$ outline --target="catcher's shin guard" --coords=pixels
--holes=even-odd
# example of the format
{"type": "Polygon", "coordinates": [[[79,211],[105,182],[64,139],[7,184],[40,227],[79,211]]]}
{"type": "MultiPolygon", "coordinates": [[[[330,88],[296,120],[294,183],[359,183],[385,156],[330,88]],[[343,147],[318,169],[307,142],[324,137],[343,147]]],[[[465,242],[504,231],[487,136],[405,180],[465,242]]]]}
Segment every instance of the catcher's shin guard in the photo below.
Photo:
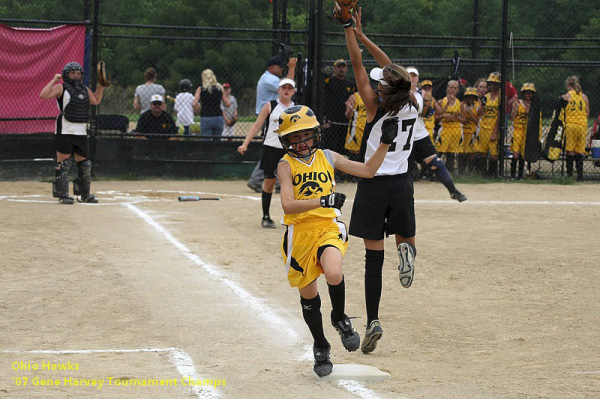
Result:
{"type": "Polygon", "coordinates": [[[68,159],[61,162],[57,162],[55,168],[55,178],[52,184],[53,193],[53,197],[59,198],[68,197],[69,191],[68,179],[70,167],[70,163],[68,159]]]}
{"type": "Polygon", "coordinates": [[[79,202],[97,202],[96,195],[90,194],[91,180],[91,174],[92,162],[87,159],[83,161],[77,162],[78,170],[78,176],[73,183],[74,183],[74,194],[81,197],[81,199],[77,198],[79,202]]]}

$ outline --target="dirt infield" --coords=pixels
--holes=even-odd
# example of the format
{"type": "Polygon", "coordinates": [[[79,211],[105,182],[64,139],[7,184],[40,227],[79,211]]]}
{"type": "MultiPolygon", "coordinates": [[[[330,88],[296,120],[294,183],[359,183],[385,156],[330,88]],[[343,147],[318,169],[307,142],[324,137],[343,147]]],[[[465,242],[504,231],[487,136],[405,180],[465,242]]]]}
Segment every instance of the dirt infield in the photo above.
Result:
{"type": "MultiPolygon", "coordinates": [[[[242,181],[101,181],[91,185],[100,198],[100,204],[59,205],[51,196],[49,182],[0,182],[0,285],[0,398],[377,398],[600,398],[600,248],[597,231],[600,225],[600,185],[584,184],[568,186],[519,184],[461,185],[470,200],[460,204],[451,200],[440,183],[416,184],[418,247],[415,281],[409,290],[398,284],[393,240],[387,240],[381,318],[384,334],[374,354],[345,352],[334,329],[325,323],[334,363],[372,365],[392,375],[386,382],[319,382],[312,374],[309,333],[302,320],[298,294],[286,282],[279,247],[284,228],[265,230],[260,227],[260,195],[250,191],[242,181]],[[221,201],[177,202],[178,195],[220,196],[221,201]]],[[[347,310],[360,334],[364,336],[363,271],[364,250],[361,241],[353,237],[344,263],[347,291],[347,310]]],[[[342,220],[348,222],[355,185],[339,184],[338,190],[349,195],[342,220]]],[[[277,195],[273,197],[272,216],[276,221],[283,215],[277,195]]],[[[322,280],[323,314],[328,316],[331,306],[322,280]]]]}

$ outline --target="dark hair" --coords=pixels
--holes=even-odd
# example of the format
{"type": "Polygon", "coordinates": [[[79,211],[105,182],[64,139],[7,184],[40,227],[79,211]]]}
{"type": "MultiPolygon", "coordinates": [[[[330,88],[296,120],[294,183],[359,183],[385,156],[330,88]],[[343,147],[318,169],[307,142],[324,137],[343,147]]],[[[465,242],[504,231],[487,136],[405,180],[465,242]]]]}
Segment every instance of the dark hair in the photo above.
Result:
{"type": "Polygon", "coordinates": [[[150,68],[147,68],[144,74],[145,80],[148,81],[152,80],[152,79],[156,78],[157,72],[155,68],[151,67],[148,67],[150,68]]]}
{"type": "Polygon", "coordinates": [[[380,106],[387,111],[392,113],[392,115],[399,113],[397,112],[408,104],[412,105],[412,100],[410,95],[411,87],[411,78],[409,73],[401,66],[395,64],[391,64],[383,68],[383,76],[388,85],[382,85],[380,90],[381,98],[380,106]]]}

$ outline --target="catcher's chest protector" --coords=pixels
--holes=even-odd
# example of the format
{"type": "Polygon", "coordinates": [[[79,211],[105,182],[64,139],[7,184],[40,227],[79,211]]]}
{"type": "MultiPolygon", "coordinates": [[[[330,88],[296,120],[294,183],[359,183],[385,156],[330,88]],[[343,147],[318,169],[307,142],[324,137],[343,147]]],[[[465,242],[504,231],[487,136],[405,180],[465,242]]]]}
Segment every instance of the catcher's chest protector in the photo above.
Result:
{"type": "Polygon", "coordinates": [[[64,90],[68,92],[70,97],[68,104],[64,107],[63,112],[65,119],[71,122],[78,123],[85,123],[88,121],[89,107],[90,103],[87,88],[83,85],[73,86],[64,82],[64,90]]]}

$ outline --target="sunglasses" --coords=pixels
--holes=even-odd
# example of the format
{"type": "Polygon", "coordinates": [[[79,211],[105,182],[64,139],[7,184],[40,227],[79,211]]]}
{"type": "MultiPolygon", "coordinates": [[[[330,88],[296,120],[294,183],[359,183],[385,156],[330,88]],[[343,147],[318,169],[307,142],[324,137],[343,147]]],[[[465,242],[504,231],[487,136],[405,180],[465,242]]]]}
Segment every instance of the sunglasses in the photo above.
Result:
{"type": "Polygon", "coordinates": [[[162,102],[157,101],[150,103],[154,106],[158,106],[162,105],[162,102]]]}

